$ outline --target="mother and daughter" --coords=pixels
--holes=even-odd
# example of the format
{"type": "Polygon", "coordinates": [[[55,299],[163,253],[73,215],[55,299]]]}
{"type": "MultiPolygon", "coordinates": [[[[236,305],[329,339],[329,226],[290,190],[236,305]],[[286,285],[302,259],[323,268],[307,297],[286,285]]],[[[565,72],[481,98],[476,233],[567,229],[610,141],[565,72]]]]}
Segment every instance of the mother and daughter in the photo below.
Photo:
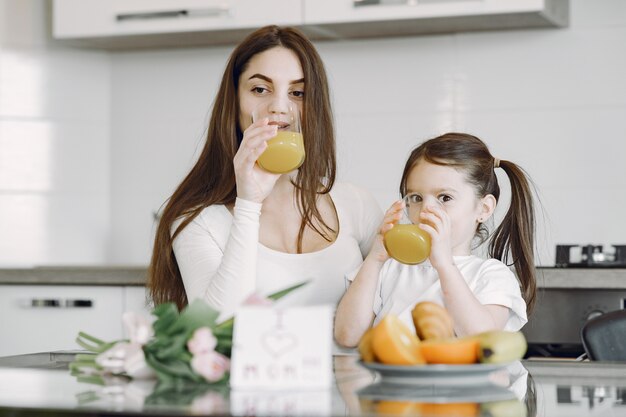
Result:
{"type": "Polygon", "coordinates": [[[226,314],[233,313],[251,293],[267,295],[308,279],[310,284],[280,300],[283,305],[338,304],[335,320],[335,340],[341,345],[352,348],[371,324],[392,312],[411,325],[410,310],[419,301],[430,300],[445,306],[454,319],[458,336],[493,329],[519,330],[527,321],[526,314],[535,301],[533,201],[529,184],[523,171],[513,162],[495,159],[480,139],[464,133],[450,133],[425,141],[410,154],[400,184],[400,196],[409,198],[394,203],[384,215],[371,194],[356,186],[336,181],[335,139],[328,84],[323,62],[311,42],[297,29],[268,26],[253,32],[235,48],[229,59],[213,104],[206,142],[197,162],[168,200],[157,229],[149,275],[149,287],[154,303],[174,302],[181,308],[198,297],[226,314]],[[294,107],[300,113],[305,157],[300,167],[282,175],[262,169],[256,161],[283,126],[270,122],[271,114],[284,114],[294,107]],[[429,260],[419,265],[404,265],[389,257],[383,244],[383,235],[397,222],[406,203],[411,205],[411,220],[428,233],[432,242],[429,260]],[[512,192],[510,207],[489,241],[489,260],[471,255],[472,244],[488,238],[487,222],[492,217],[501,193],[496,175],[499,168],[507,174],[512,192]],[[267,105],[270,117],[252,118],[259,105],[267,105]],[[512,258],[511,266],[502,262],[512,258]]]}

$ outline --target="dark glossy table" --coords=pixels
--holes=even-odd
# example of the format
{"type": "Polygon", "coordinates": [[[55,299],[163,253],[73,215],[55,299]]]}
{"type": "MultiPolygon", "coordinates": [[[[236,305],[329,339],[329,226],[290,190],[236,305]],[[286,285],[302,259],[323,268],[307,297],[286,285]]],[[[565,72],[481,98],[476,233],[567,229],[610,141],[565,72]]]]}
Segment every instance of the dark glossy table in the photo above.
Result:
{"type": "Polygon", "coordinates": [[[335,383],[332,389],[321,391],[265,391],[257,392],[190,386],[179,390],[163,389],[153,381],[109,381],[104,385],[80,382],[66,369],[73,356],[73,352],[54,352],[0,359],[0,415],[22,416],[51,415],[232,415],[311,416],[384,415],[491,416],[626,416],[626,363],[602,363],[563,361],[521,361],[490,375],[488,379],[476,382],[461,378],[454,381],[422,379],[408,383],[387,380],[376,373],[361,367],[354,356],[335,356],[335,383]]]}

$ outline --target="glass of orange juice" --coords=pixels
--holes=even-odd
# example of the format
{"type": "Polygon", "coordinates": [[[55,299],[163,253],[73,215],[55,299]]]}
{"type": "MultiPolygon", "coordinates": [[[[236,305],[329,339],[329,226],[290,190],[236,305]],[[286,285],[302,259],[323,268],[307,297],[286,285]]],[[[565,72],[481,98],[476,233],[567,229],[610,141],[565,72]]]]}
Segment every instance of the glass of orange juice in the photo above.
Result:
{"type": "Polygon", "coordinates": [[[412,265],[422,263],[429,257],[431,242],[430,235],[425,231],[420,228],[418,224],[414,223],[411,219],[417,220],[419,215],[419,211],[412,207],[411,199],[412,195],[408,195],[403,198],[404,203],[404,207],[401,220],[384,234],[384,245],[389,255],[396,260],[402,263],[412,265]]]}
{"type": "Polygon", "coordinates": [[[278,125],[277,135],[267,141],[267,148],[260,156],[257,161],[260,167],[269,172],[281,174],[290,172],[300,167],[304,161],[305,157],[304,145],[300,119],[300,115],[298,107],[294,103],[280,104],[269,102],[260,104],[253,112],[252,115],[253,122],[268,117],[270,125],[278,125]]]}

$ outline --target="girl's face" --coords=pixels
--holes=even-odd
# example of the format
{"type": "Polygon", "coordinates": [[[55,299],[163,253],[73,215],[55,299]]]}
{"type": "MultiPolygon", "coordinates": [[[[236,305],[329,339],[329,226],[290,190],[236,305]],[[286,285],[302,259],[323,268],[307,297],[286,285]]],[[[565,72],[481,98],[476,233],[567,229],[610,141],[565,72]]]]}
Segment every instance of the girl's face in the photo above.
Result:
{"type": "Polygon", "coordinates": [[[469,255],[473,238],[480,218],[483,222],[491,215],[492,209],[489,203],[477,197],[474,187],[467,181],[464,174],[452,167],[433,164],[420,159],[413,168],[407,178],[407,194],[409,202],[409,217],[415,223],[419,223],[419,213],[426,207],[440,206],[450,218],[451,228],[451,242],[453,255],[469,255]]]}
{"type": "Polygon", "coordinates": [[[304,95],[304,75],[298,58],[294,52],[289,49],[279,46],[267,50],[252,57],[248,63],[246,70],[240,76],[238,91],[239,104],[240,108],[239,119],[240,128],[243,132],[252,122],[252,112],[262,103],[267,103],[269,112],[285,112],[291,105],[295,104],[301,114],[304,95]]]}

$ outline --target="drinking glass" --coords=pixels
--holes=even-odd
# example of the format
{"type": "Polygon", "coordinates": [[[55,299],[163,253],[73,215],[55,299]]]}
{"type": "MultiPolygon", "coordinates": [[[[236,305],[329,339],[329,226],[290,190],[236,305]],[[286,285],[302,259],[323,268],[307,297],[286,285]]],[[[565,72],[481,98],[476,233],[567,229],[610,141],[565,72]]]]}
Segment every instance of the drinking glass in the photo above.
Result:
{"type": "Polygon", "coordinates": [[[260,167],[269,172],[281,174],[290,172],[300,167],[304,161],[305,157],[305,153],[300,120],[300,115],[298,107],[293,103],[289,103],[280,105],[270,102],[266,102],[257,107],[252,114],[253,122],[265,118],[269,118],[269,125],[278,125],[277,135],[267,141],[267,148],[260,156],[257,161],[260,167]]]}
{"type": "Polygon", "coordinates": [[[408,195],[403,198],[404,206],[402,213],[402,218],[388,231],[384,234],[384,245],[389,255],[393,258],[402,263],[412,265],[422,263],[429,257],[431,242],[430,235],[419,227],[417,223],[413,223],[412,219],[418,222],[419,210],[416,205],[411,203],[411,195],[408,195]]]}

